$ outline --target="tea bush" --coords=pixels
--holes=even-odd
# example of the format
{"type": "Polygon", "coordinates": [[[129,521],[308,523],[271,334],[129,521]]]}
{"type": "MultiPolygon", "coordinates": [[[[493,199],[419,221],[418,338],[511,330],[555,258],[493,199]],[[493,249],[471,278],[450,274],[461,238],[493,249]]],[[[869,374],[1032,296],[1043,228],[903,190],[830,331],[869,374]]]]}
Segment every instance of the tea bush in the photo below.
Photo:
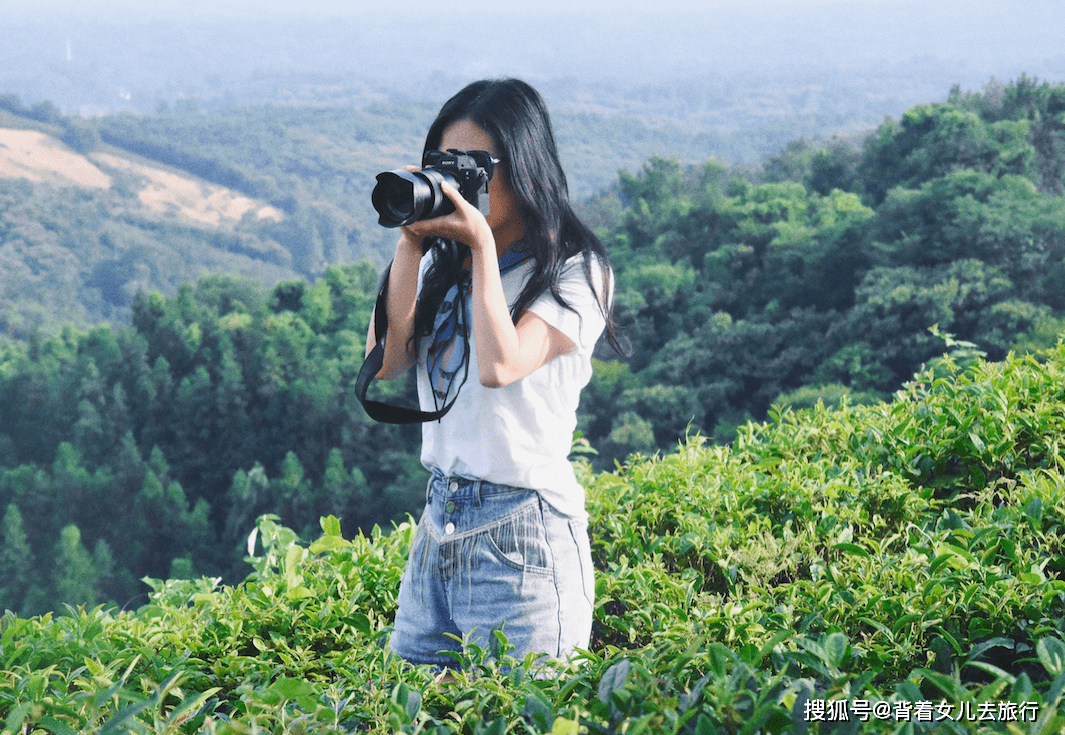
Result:
{"type": "Polygon", "coordinates": [[[578,460],[591,514],[597,593],[592,644],[574,662],[544,671],[531,657],[514,661],[501,630],[489,650],[468,647],[456,682],[436,683],[430,670],[403,665],[386,647],[400,578],[415,525],[345,539],[336,517],[322,519],[323,536],[308,545],[267,515],[248,539],[252,573],[240,586],[222,586],[216,579],[152,581],[152,603],[135,611],[81,608],[27,620],[8,613],[0,621],[0,725],[5,733],[330,733],[375,732],[501,734],[506,733],[822,733],[895,732],[1064,733],[1065,647],[1065,345],[1045,354],[961,368],[949,356],[916,377],[887,404],[777,411],[768,423],[744,426],[731,446],[710,446],[692,436],[673,455],[631,458],[627,465],[598,476],[578,460]]]}

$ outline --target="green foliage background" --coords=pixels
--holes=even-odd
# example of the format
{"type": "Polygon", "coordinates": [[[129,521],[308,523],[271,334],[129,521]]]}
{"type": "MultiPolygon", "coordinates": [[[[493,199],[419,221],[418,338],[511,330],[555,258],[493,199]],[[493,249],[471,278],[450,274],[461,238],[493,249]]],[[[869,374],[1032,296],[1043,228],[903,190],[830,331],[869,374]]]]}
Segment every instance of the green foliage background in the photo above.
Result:
{"type": "MultiPolygon", "coordinates": [[[[5,732],[1061,732],[1065,617],[1065,88],[1025,78],[915,108],[861,139],[797,140],[755,169],[645,156],[639,171],[579,203],[614,259],[617,316],[633,349],[624,356],[603,349],[581,406],[577,462],[587,489],[598,573],[593,643],[578,664],[535,678],[532,661],[505,661],[505,635],[491,651],[469,650],[458,685],[435,686],[426,671],[403,668],[385,645],[425,471],[419,465],[417,427],[390,427],[368,421],[352,395],[383,256],[356,207],[365,207],[369,185],[352,174],[399,164],[423,126],[416,110],[395,130],[396,162],[372,117],[385,112],[288,111],[65,119],[53,105],[26,110],[7,96],[2,123],[46,129],[81,151],[120,149],[273,202],[288,218],[279,226],[248,221],[219,231],[145,217],[133,204],[137,181],[102,195],[5,179],[0,189],[0,724],[5,732]],[[931,702],[1016,715],[1025,705],[1039,714],[1028,722],[809,720],[815,702],[860,698],[894,711],[931,702]]],[[[377,387],[394,399],[414,402],[410,381],[377,387]]]]}
{"type": "Polygon", "coordinates": [[[58,617],[0,618],[0,706],[5,707],[4,732],[279,733],[597,733],[1060,732],[1064,726],[1065,525],[1065,345],[1044,355],[961,367],[949,356],[903,387],[889,403],[777,412],[768,423],[745,425],[730,448],[692,439],[668,457],[636,458],[616,472],[596,474],[584,463],[597,576],[594,632],[590,649],[544,676],[531,656],[519,662],[507,656],[505,628],[489,651],[468,648],[454,683],[434,683],[432,671],[402,665],[386,648],[399,579],[413,536],[413,524],[346,539],[335,516],[321,519],[322,536],[306,547],[273,516],[261,517],[247,548],[253,571],[239,586],[219,586],[219,579],[152,581],[151,603],[132,612],[80,607],[58,617]],[[859,718],[856,701],[879,713],[859,718]]]}
{"type": "MultiPolygon", "coordinates": [[[[350,528],[390,527],[418,509],[422,495],[417,429],[370,424],[351,394],[376,287],[378,250],[366,245],[352,212],[369,205],[359,165],[371,172],[402,162],[402,151],[417,147],[426,110],[412,108],[385,134],[385,110],[251,110],[75,120],[44,104],[27,110],[7,95],[4,124],[45,125],[78,149],[124,150],[271,201],[289,215],[280,225],[244,223],[223,232],[150,219],[133,205],[136,181],[101,198],[79,190],[5,179],[0,195],[0,257],[6,258],[0,308],[9,336],[0,341],[0,549],[0,606],[28,616],[68,603],[136,607],[147,598],[141,579],[217,576],[232,584],[246,574],[241,544],[258,516],[270,512],[308,539],[322,516],[340,516],[350,528]],[[203,267],[205,254],[239,267],[182,284],[181,277],[203,267]],[[60,313],[83,315],[65,327],[53,323],[60,313]],[[84,325],[109,314],[114,324],[84,325]]],[[[580,409],[580,429],[595,471],[609,471],[631,455],[670,451],[689,434],[730,443],[747,420],[763,420],[773,407],[877,403],[887,397],[954,339],[992,360],[1053,345],[1065,327],[1065,88],[1023,77],[1010,85],[990,84],[979,94],[953,90],[947,102],[919,106],[879,127],[864,140],[795,141],[755,170],[712,162],[692,168],[658,156],[579,206],[607,244],[615,264],[617,317],[633,348],[629,357],[601,349],[580,409]]],[[[410,381],[381,389],[413,403],[410,381]]],[[[592,169],[605,149],[578,152],[592,169]]]]}

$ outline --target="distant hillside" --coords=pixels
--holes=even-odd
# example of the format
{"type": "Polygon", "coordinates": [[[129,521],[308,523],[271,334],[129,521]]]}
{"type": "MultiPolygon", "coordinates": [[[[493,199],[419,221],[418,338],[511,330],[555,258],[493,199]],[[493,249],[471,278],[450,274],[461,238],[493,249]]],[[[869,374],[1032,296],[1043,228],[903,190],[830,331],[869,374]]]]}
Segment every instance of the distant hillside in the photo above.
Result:
{"type": "Polygon", "coordinates": [[[57,126],[31,125],[15,116],[0,114],[0,315],[0,325],[8,334],[25,335],[37,328],[52,333],[65,324],[88,325],[106,321],[127,321],[130,306],[137,291],[174,293],[178,285],[210,272],[222,271],[250,277],[268,284],[298,275],[291,253],[266,233],[271,228],[284,228],[288,215],[268,203],[101,143],[83,154],[62,141],[70,136],[57,126]]]}
{"type": "Polygon", "coordinates": [[[281,222],[284,218],[283,212],[263,202],[257,202],[227,188],[196,180],[186,175],[131,160],[128,155],[98,151],[82,154],[72,150],[53,136],[38,131],[0,128],[0,178],[22,178],[34,183],[50,183],[60,186],[73,186],[91,189],[109,190],[118,185],[117,179],[124,178],[136,191],[137,198],[151,213],[169,216],[179,222],[196,223],[221,227],[236,225],[247,214],[254,220],[281,222]]]}
{"type": "MultiPolygon", "coordinates": [[[[138,290],[173,294],[178,285],[219,270],[254,277],[268,287],[291,276],[315,280],[327,266],[367,258],[378,268],[389,258],[395,233],[378,226],[369,200],[376,173],[416,161],[435,109],[425,105],[348,108],[262,107],[199,112],[193,103],[171,113],[152,116],[117,114],[89,120],[64,116],[55,105],[43,102],[27,108],[15,95],[0,95],[0,241],[5,243],[0,272],[0,330],[20,336],[39,328],[51,334],[67,323],[83,325],[127,320],[133,297],[138,290]]],[[[687,131],[670,123],[654,127],[629,117],[591,113],[557,114],[554,122],[573,197],[586,198],[616,184],[619,170],[637,171],[651,155],[673,156],[687,163],[702,163],[714,155],[755,160],[784,146],[792,133],[816,136],[834,131],[816,117],[801,118],[771,134],[757,130],[729,134],[687,131]]]]}
{"type": "Polygon", "coordinates": [[[137,291],[173,291],[178,284],[210,270],[222,270],[271,282],[296,275],[289,253],[276,243],[240,235],[242,230],[283,223],[286,215],[277,208],[229,189],[154,163],[150,164],[108,145],[82,154],[43,130],[0,128],[0,199],[5,204],[3,213],[5,254],[0,280],[6,313],[0,314],[9,332],[21,333],[40,325],[48,331],[65,322],[81,324],[126,319],[126,311],[137,291]]]}

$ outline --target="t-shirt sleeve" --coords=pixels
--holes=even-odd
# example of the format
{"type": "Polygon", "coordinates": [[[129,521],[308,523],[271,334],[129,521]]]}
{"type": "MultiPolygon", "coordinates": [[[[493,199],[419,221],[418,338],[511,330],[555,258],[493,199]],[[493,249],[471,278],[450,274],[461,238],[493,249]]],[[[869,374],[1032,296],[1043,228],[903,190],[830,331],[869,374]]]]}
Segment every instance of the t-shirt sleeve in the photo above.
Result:
{"type": "MultiPolygon", "coordinates": [[[[605,327],[605,320],[600,299],[605,297],[604,302],[609,303],[611,293],[604,293],[603,270],[595,259],[591,264],[591,285],[586,272],[583,256],[578,255],[568,260],[563,267],[559,287],[562,297],[572,309],[568,309],[557,301],[550,291],[543,292],[528,308],[577,344],[579,353],[590,354],[605,327]]],[[[612,288],[612,280],[607,276],[608,288],[612,288]]]]}

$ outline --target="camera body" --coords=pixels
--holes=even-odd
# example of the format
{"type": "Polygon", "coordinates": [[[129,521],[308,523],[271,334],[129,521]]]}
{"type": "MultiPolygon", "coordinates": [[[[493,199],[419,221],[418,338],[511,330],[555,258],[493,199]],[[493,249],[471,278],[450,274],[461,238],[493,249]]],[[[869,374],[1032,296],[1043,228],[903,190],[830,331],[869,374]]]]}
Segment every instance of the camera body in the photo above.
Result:
{"type": "Polygon", "coordinates": [[[372,203],[379,215],[379,224],[386,227],[398,227],[448,214],[454,211],[454,206],[440,188],[444,181],[449,182],[461,193],[462,197],[487,217],[490,212],[488,189],[491,163],[478,160],[480,151],[471,153],[454,149],[446,151],[426,151],[423,160],[423,168],[416,172],[399,169],[377,174],[377,183],[372,194],[372,203]]]}

